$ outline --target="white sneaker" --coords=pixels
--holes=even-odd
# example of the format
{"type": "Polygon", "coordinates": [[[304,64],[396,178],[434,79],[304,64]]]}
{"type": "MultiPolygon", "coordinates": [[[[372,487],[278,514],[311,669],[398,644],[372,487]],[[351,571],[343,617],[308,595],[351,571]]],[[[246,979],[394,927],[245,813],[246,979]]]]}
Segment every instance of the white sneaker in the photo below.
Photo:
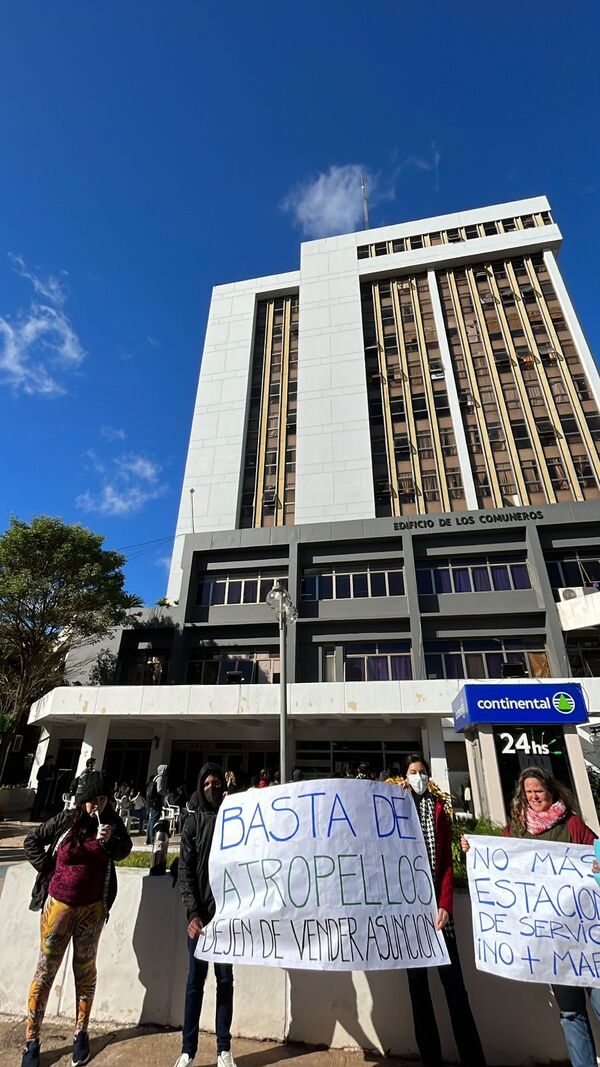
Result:
{"type": "Polygon", "coordinates": [[[217,1067],[237,1067],[237,1065],[230,1050],[226,1050],[228,1051],[223,1051],[218,1054],[217,1067]]]}
{"type": "Polygon", "coordinates": [[[182,1053],[174,1065],[174,1067],[192,1067],[193,1063],[193,1057],[186,1053],[182,1053]]]}

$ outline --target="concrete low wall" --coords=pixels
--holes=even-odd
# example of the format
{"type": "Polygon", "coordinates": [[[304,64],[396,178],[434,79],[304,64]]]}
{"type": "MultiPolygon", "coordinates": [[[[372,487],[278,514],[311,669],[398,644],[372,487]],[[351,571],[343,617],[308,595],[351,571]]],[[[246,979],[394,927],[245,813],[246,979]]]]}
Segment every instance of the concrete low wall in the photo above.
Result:
{"type": "MultiPolygon", "coordinates": [[[[249,1037],[299,1041],[342,1048],[361,1047],[408,1056],[417,1056],[406,977],[403,971],[339,973],[236,966],[234,1034],[249,1037]]],[[[181,1026],[187,958],[185,930],[186,922],[178,891],[172,889],[170,877],[152,878],[139,869],[120,869],[119,893],[100,943],[95,1019],[126,1024],[151,1023],[181,1026]]],[[[546,986],[502,980],[474,970],[468,894],[457,893],[457,931],[466,982],[489,1064],[519,1067],[543,1063],[562,1063],[566,1058],[558,1014],[546,986]]],[[[39,914],[27,910],[35,873],[27,863],[9,868],[0,902],[0,1013],[24,1016],[28,986],[33,975],[38,950],[39,914]]],[[[52,990],[47,1016],[71,1019],[74,1006],[70,948],[52,990]]],[[[450,1062],[458,1060],[438,977],[432,974],[432,987],[445,1055],[450,1062]]],[[[202,1018],[203,1029],[214,1029],[214,982],[209,980],[202,1018]]]]}

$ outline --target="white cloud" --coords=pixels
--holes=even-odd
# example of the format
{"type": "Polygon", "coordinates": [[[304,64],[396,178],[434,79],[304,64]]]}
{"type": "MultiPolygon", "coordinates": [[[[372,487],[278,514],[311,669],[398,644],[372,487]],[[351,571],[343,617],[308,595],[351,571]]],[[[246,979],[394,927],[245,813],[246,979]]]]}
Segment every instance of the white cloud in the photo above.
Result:
{"type": "Polygon", "coordinates": [[[379,203],[395,200],[398,183],[403,172],[409,170],[428,172],[433,176],[435,189],[439,190],[439,170],[441,155],[436,145],[432,142],[429,156],[409,155],[394,165],[390,173],[374,172],[367,167],[357,163],[331,166],[329,170],[297,184],[282,201],[281,208],[290,214],[296,227],[308,238],[316,238],[351,232],[364,227],[364,216],[361,183],[361,177],[365,178],[369,208],[376,207],[379,203]]]}
{"type": "MultiPolygon", "coordinates": [[[[27,269],[25,262],[22,256],[9,253],[8,257],[11,262],[16,273],[30,281],[36,293],[42,298],[59,307],[63,306],[66,301],[66,293],[63,282],[55,275],[49,274],[45,280],[27,269]]],[[[63,276],[66,276],[66,272],[62,271],[63,276]]]]}
{"type": "Polygon", "coordinates": [[[125,479],[138,478],[143,481],[153,483],[157,481],[161,467],[142,455],[136,454],[129,454],[118,458],[116,462],[118,469],[125,479]]]}
{"type": "Polygon", "coordinates": [[[165,555],[163,556],[159,556],[155,561],[155,566],[159,567],[169,572],[171,564],[171,557],[165,555]]]}
{"type": "Polygon", "coordinates": [[[97,491],[87,490],[79,495],[75,502],[77,507],[86,512],[93,512],[115,517],[123,517],[137,513],[147,503],[162,496],[167,491],[167,486],[158,480],[162,469],[159,465],[141,454],[131,453],[122,455],[112,460],[110,466],[98,460],[92,449],[84,454],[93,464],[98,474],[102,476],[102,484],[97,491]]]}
{"type": "Polygon", "coordinates": [[[75,502],[77,507],[87,512],[94,512],[109,516],[120,517],[131,515],[136,513],[148,502],[161,496],[167,487],[159,486],[153,489],[145,489],[138,485],[120,486],[108,483],[103,486],[98,494],[94,494],[87,491],[79,495],[75,502]]]}
{"type": "Polygon", "coordinates": [[[14,319],[0,316],[0,384],[6,384],[29,395],[38,394],[51,397],[64,394],[67,390],[60,376],[77,369],[86,356],[80,341],[62,307],[65,295],[59,281],[52,276],[44,282],[26,270],[22,257],[12,256],[11,259],[18,273],[31,282],[36,293],[57,306],[34,299],[27,311],[21,311],[14,319]]]}
{"type": "Polygon", "coordinates": [[[147,334],[147,340],[148,344],[153,348],[159,348],[162,346],[162,342],[151,334],[147,334]]]}
{"type": "Polygon", "coordinates": [[[100,429],[101,436],[110,442],[121,441],[126,439],[126,433],[122,428],[118,428],[108,425],[103,425],[100,429]]]}
{"type": "Polygon", "coordinates": [[[309,238],[322,237],[352,231],[362,224],[363,214],[361,187],[361,174],[365,175],[368,186],[374,185],[374,177],[359,164],[348,164],[342,166],[332,165],[327,173],[321,173],[295,186],[282,202],[282,209],[290,213],[296,226],[309,238]]]}

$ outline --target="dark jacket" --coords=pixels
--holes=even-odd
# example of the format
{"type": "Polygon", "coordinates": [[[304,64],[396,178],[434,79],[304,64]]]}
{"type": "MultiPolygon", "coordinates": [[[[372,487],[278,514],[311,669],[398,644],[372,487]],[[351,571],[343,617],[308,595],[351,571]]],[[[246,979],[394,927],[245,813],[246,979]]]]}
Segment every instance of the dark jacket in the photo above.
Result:
{"type": "Polygon", "coordinates": [[[78,805],[81,795],[85,789],[95,781],[100,781],[103,772],[84,768],[80,775],[73,780],[70,787],[70,795],[75,797],[75,804],[78,805]]]}
{"type": "MultiPolygon", "coordinates": [[[[40,825],[24,839],[24,849],[26,857],[38,873],[33,889],[29,910],[37,911],[42,909],[48,894],[48,887],[55,869],[57,848],[73,824],[75,816],[75,809],[62,812],[40,825]]],[[[114,861],[124,859],[132,849],[132,841],[121,818],[117,814],[109,803],[102,814],[102,822],[112,826],[112,834],[108,842],[102,843],[102,847],[109,855],[108,875],[105,887],[104,904],[107,918],[117,893],[117,881],[114,861]]]]}
{"type": "Polygon", "coordinates": [[[182,899],[187,911],[188,921],[196,917],[205,926],[212,918],[215,911],[215,904],[209,882],[209,857],[215,826],[217,812],[208,805],[203,790],[205,779],[211,774],[219,777],[225,791],[226,785],[222,768],[216,764],[206,763],[199,773],[197,792],[193,794],[189,805],[191,810],[184,824],[181,836],[178,876],[182,899]]]}

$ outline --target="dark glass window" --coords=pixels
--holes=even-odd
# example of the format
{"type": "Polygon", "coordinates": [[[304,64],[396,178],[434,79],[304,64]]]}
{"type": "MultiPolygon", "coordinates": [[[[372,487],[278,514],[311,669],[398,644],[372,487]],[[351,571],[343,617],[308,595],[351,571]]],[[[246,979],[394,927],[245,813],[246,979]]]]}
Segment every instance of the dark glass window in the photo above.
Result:
{"type": "Polygon", "coordinates": [[[344,575],[336,575],[336,599],[350,599],[350,576],[346,574],[344,575]]]}
{"type": "Polygon", "coordinates": [[[368,597],[368,588],[367,573],[356,573],[352,575],[352,582],[353,596],[356,598],[364,598],[368,597]]]}
{"type": "Polygon", "coordinates": [[[392,596],[403,596],[405,591],[404,584],[403,572],[399,571],[390,571],[388,574],[388,578],[389,594],[392,596]]]}
{"type": "Polygon", "coordinates": [[[384,572],[372,572],[370,576],[371,590],[371,596],[374,597],[386,596],[386,578],[384,572]]]}

